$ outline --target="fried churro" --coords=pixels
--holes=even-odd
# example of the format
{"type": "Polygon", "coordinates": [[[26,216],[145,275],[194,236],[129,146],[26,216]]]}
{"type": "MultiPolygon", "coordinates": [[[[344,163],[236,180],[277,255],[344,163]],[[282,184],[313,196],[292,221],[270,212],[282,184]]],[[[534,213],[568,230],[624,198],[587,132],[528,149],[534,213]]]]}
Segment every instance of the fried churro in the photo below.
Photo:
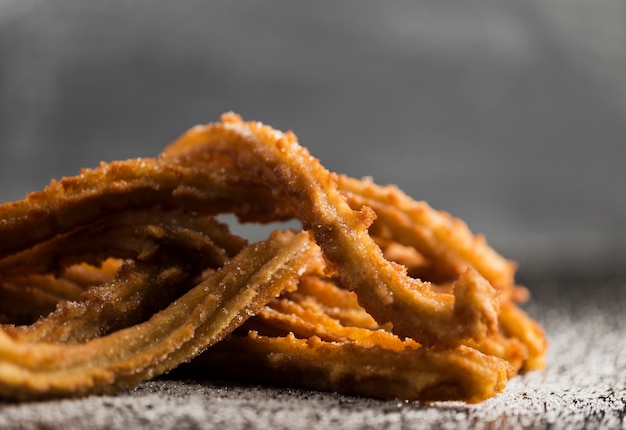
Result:
{"type": "Polygon", "coordinates": [[[0,397],[21,400],[115,392],[180,367],[200,374],[268,382],[384,399],[482,401],[502,391],[511,376],[543,367],[547,344],[542,328],[519,307],[529,292],[514,281],[516,265],[498,254],[481,235],[474,235],[463,221],[411,198],[395,186],[379,186],[370,179],[356,179],[330,172],[299,143],[295,135],[228,113],[218,122],[192,128],[156,157],[105,163],[61,179],[19,201],[0,204],[0,397]],[[293,219],[301,221],[302,231],[274,231],[267,240],[250,244],[213,217],[233,213],[240,222],[268,223],[293,219]]]}

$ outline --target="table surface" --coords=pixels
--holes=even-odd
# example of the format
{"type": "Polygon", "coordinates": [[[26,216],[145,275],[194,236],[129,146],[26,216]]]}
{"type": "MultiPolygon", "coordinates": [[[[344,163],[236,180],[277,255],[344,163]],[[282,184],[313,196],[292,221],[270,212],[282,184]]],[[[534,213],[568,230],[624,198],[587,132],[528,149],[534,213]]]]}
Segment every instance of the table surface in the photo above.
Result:
{"type": "Polygon", "coordinates": [[[439,403],[432,405],[392,401],[383,401],[302,390],[200,380],[164,378],[149,382],[114,396],[95,396],[83,399],[0,405],[0,428],[89,428],[93,430],[108,428],[159,429],[202,428],[256,429],[304,429],[321,428],[350,429],[385,428],[406,429],[419,427],[438,428],[626,428],[626,318],[626,276],[610,276],[587,280],[546,276],[532,281],[533,299],[526,308],[547,329],[550,345],[546,369],[513,379],[501,395],[477,405],[467,405],[459,402],[439,403]]]}

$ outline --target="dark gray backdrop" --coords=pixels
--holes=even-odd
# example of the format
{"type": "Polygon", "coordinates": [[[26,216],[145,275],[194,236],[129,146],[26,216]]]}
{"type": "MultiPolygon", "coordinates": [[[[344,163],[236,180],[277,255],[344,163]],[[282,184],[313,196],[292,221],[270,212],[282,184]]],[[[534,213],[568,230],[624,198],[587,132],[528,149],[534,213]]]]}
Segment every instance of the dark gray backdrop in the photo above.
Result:
{"type": "Polygon", "coordinates": [[[527,268],[544,268],[594,266],[621,268],[626,244],[626,23],[626,3],[618,0],[437,1],[259,2],[154,1],[0,0],[0,201],[19,199],[28,191],[43,187],[51,178],[75,174],[80,167],[123,158],[154,155],[189,126],[218,119],[220,112],[232,110],[282,129],[293,129],[303,143],[330,169],[357,176],[370,175],[379,183],[396,183],[413,196],[465,219],[473,230],[483,232],[495,247],[527,268]]]}

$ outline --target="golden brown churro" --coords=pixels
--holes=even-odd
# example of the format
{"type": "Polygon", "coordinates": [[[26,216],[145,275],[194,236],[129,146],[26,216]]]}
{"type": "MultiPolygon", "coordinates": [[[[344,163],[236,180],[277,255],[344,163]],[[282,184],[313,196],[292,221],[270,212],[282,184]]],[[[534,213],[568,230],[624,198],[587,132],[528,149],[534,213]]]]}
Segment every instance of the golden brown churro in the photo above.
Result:
{"type": "Polygon", "coordinates": [[[381,187],[368,179],[359,180],[329,172],[300,145],[292,132],[283,133],[256,122],[246,122],[230,112],[220,122],[192,128],[155,158],[112,162],[57,181],[21,201],[0,205],[0,397],[14,400],[114,392],[173,369],[194,358],[191,368],[197,372],[375,397],[425,401],[444,400],[481,401],[500,392],[516,372],[541,368],[546,350],[544,332],[516,305],[527,298],[528,290],[514,283],[515,264],[498,255],[480,235],[474,235],[463,222],[412,199],[394,186],[381,187]],[[212,217],[224,213],[234,213],[241,222],[268,222],[299,219],[303,232],[273,232],[266,241],[249,244],[212,217]]]}
{"type": "MultiPolygon", "coordinates": [[[[81,329],[78,335],[72,327],[70,334],[62,333],[57,340],[50,339],[45,332],[42,340],[30,338],[28,330],[25,334],[0,332],[0,391],[4,396],[16,398],[30,398],[116,391],[172,369],[223,338],[258,310],[266,302],[295,283],[299,274],[306,270],[309,260],[316,260],[316,246],[304,232],[297,235],[277,232],[268,241],[248,246],[219,269],[146,321],[101,336],[83,319],[90,318],[94,301],[98,299],[108,300],[110,291],[85,298],[82,312],[77,313],[61,308],[60,315],[53,314],[49,317],[61,324],[78,324],[81,329]]],[[[181,274],[176,268],[153,266],[143,271],[137,268],[127,275],[123,273],[118,277],[126,289],[151,290],[163,287],[160,283],[178,283],[181,274]]],[[[102,319],[115,318],[117,313],[126,311],[122,309],[107,310],[102,319]]],[[[37,335],[39,328],[36,324],[34,330],[37,335]]]]}

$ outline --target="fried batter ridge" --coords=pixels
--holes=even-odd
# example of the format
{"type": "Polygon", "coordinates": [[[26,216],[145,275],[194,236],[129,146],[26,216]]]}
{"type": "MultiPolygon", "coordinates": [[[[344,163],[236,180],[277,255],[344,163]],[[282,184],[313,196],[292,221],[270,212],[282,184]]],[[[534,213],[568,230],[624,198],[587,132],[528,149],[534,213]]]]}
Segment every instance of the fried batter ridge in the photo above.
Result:
{"type": "Polygon", "coordinates": [[[155,158],[119,161],[80,171],[79,176],[63,178],[19,201],[0,205],[0,383],[0,396],[11,400],[112,393],[181,366],[199,374],[278,383],[372,397],[425,401],[446,400],[481,401],[503,391],[507,380],[519,372],[541,368],[547,347],[543,331],[518,306],[529,294],[514,282],[515,265],[495,252],[481,236],[473,235],[464,222],[410,198],[395,186],[380,187],[369,179],[358,180],[327,171],[290,132],[284,133],[229,113],[220,122],[192,128],[155,158]],[[299,219],[303,232],[273,232],[267,240],[249,245],[212,217],[224,213],[234,213],[241,222],[267,222],[299,219]]]}

